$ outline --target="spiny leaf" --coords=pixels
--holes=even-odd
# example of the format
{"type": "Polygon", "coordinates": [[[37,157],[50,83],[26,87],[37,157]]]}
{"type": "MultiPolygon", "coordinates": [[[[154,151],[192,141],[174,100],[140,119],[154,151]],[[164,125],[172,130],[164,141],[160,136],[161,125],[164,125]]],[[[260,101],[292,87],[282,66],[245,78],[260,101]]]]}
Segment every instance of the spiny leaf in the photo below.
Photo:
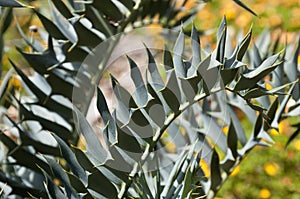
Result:
{"type": "Polygon", "coordinates": [[[43,106],[48,109],[54,111],[58,113],[63,117],[65,118],[69,118],[72,117],[72,110],[68,107],[60,103],[51,97],[49,96],[36,85],[35,85],[33,81],[32,81],[10,60],[9,60],[15,70],[29,88],[32,91],[39,101],[36,103],[39,104],[41,106],[43,106]]]}
{"type": "Polygon", "coordinates": [[[157,91],[161,90],[164,86],[164,83],[158,70],[157,67],[155,60],[152,54],[145,44],[143,45],[145,45],[148,57],[148,69],[150,73],[151,80],[150,83],[154,88],[157,91]]]}
{"type": "MultiPolygon", "coordinates": [[[[29,120],[38,121],[45,130],[48,130],[54,132],[63,139],[66,140],[72,140],[72,133],[70,127],[69,128],[65,126],[65,121],[61,120],[62,121],[53,121],[45,118],[48,117],[44,115],[42,116],[36,115],[35,113],[30,110],[27,109],[22,103],[18,101],[21,115],[23,115],[24,116],[23,121],[29,120]]],[[[49,112],[49,115],[54,114],[49,112]]]]}
{"type": "Polygon", "coordinates": [[[193,186],[192,182],[193,174],[191,171],[191,166],[190,164],[186,170],[185,176],[183,182],[183,186],[182,190],[183,189],[181,197],[181,199],[189,198],[188,197],[192,191],[193,190],[193,186]]]}
{"type": "MultiPolygon", "coordinates": [[[[83,24],[85,22],[82,22],[79,18],[73,25],[76,32],[78,36],[78,45],[80,45],[89,47],[93,47],[93,48],[100,44],[103,40],[96,34],[92,31],[94,31],[96,30],[92,28],[94,27],[88,27],[83,24]]],[[[85,20],[87,20],[86,18],[85,20]]]]}
{"type": "Polygon", "coordinates": [[[110,141],[108,142],[113,145],[114,144],[118,142],[117,137],[118,136],[117,133],[116,124],[114,119],[110,113],[110,112],[107,105],[106,100],[101,90],[97,87],[97,108],[103,120],[105,126],[107,126],[108,133],[106,138],[110,141]]]}
{"type": "Polygon", "coordinates": [[[258,15],[247,6],[242,2],[239,0],[233,0],[234,2],[248,11],[254,15],[256,16],[258,15]]]}
{"type": "MultiPolygon", "coordinates": [[[[290,81],[294,81],[298,79],[299,75],[298,66],[298,57],[300,53],[300,37],[299,37],[297,46],[295,51],[293,55],[291,60],[284,64],[284,70],[287,75],[287,76],[290,81]]],[[[295,88],[292,94],[294,96],[292,96],[294,100],[298,100],[300,96],[300,87],[299,83],[295,85],[295,88]]]]}
{"type": "Polygon", "coordinates": [[[70,23],[55,7],[52,3],[51,1],[50,4],[50,10],[53,18],[53,22],[62,34],[69,40],[74,44],[76,44],[78,41],[78,37],[76,33],[75,29],[70,23]]]}
{"type": "Polygon", "coordinates": [[[42,75],[47,74],[48,72],[48,68],[57,65],[59,61],[56,58],[56,56],[53,47],[53,42],[51,37],[49,35],[48,42],[48,48],[45,52],[41,53],[27,53],[18,48],[17,49],[23,56],[33,69],[42,75]]]}
{"type": "Polygon", "coordinates": [[[216,59],[218,62],[223,63],[224,59],[226,44],[227,28],[227,26],[226,17],[224,16],[220,25],[218,32],[218,39],[217,37],[218,42],[216,52],[217,50],[216,59]]]}
{"type": "Polygon", "coordinates": [[[119,143],[115,144],[123,150],[137,154],[138,153],[143,153],[143,151],[140,145],[135,137],[130,131],[127,127],[119,128],[118,126],[118,142],[119,143]]]}
{"type": "Polygon", "coordinates": [[[201,61],[201,51],[200,40],[198,34],[198,32],[196,28],[193,23],[192,28],[191,37],[192,55],[192,59],[190,68],[188,68],[187,73],[187,77],[192,77],[198,75],[196,74],[198,66],[201,61]]]}
{"type": "Polygon", "coordinates": [[[267,59],[258,67],[252,71],[242,75],[236,84],[234,88],[235,91],[238,91],[251,88],[260,80],[276,68],[281,64],[281,62],[275,63],[279,55],[280,54],[275,54],[277,55],[272,56],[267,59]]]}
{"type": "Polygon", "coordinates": [[[42,160],[36,155],[29,152],[16,144],[14,141],[1,131],[0,132],[0,139],[3,144],[7,147],[9,151],[8,155],[12,157],[16,160],[18,165],[26,167],[36,172],[40,172],[40,171],[37,166],[38,165],[42,167],[45,170],[49,172],[50,171],[47,163],[42,160]]]}
{"type": "Polygon", "coordinates": [[[286,105],[288,102],[295,87],[295,84],[291,84],[293,85],[290,87],[288,92],[287,93],[287,94],[282,101],[279,108],[276,113],[274,118],[271,124],[271,127],[277,129],[278,131],[278,124],[280,120],[285,109],[286,105]]]}
{"type": "Polygon", "coordinates": [[[112,85],[113,90],[118,102],[118,108],[116,110],[116,116],[117,120],[118,120],[124,125],[128,124],[128,121],[129,123],[131,113],[129,107],[128,107],[130,98],[127,102],[127,103],[123,101],[122,100],[119,89],[119,84],[117,80],[110,74],[112,85]]]}
{"type": "Polygon", "coordinates": [[[185,31],[181,30],[174,46],[173,51],[173,61],[175,69],[176,74],[178,77],[185,78],[186,76],[186,70],[185,66],[183,62],[183,56],[185,39],[184,32],[185,31]]]}
{"type": "Polygon", "coordinates": [[[93,163],[99,165],[103,164],[107,160],[108,154],[107,150],[106,150],[100,142],[99,139],[86,119],[83,115],[78,109],[74,107],[75,115],[75,119],[74,117],[75,122],[77,131],[83,135],[85,139],[87,144],[86,145],[87,154],[93,163]]]}
{"type": "Polygon", "coordinates": [[[296,82],[290,82],[292,83],[285,84],[281,86],[274,88],[270,90],[266,90],[266,89],[259,86],[248,91],[243,97],[246,100],[252,98],[256,98],[268,95],[276,95],[274,94],[281,95],[279,94],[283,95],[286,93],[282,92],[278,92],[281,91],[285,88],[296,82]]]}
{"type": "Polygon", "coordinates": [[[250,43],[252,34],[252,28],[251,28],[248,33],[247,33],[243,39],[239,44],[239,50],[238,50],[236,59],[239,61],[242,61],[242,59],[246,52],[250,43]]]}
{"type": "Polygon", "coordinates": [[[198,66],[198,71],[203,81],[203,89],[206,94],[210,94],[211,89],[215,86],[220,76],[217,68],[215,68],[209,69],[210,64],[212,56],[211,53],[210,55],[203,59],[201,62],[198,66]]]}
{"type": "Polygon", "coordinates": [[[54,23],[43,15],[36,11],[35,12],[41,21],[43,25],[47,31],[50,35],[52,37],[56,39],[65,40],[67,40],[66,36],[64,35],[54,23]]]}
{"type": "Polygon", "coordinates": [[[53,146],[48,145],[38,141],[31,137],[31,134],[23,129],[17,124],[8,116],[6,116],[12,124],[12,125],[18,129],[21,141],[22,141],[21,145],[24,146],[31,146],[35,148],[38,152],[55,156],[61,156],[61,155],[58,148],[53,146]]]}
{"type": "Polygon", "coordinates": [[[146,87],[145,86],[140,70],[137,65],[131,58],[127,56],[130,66],[131,77],[135,85],[135,90],[134,94],[135,98],[135,101],[139,108],[140,107],[144,107],[147,103],[149,99],[148,96],[148,92],[146,87]]]}

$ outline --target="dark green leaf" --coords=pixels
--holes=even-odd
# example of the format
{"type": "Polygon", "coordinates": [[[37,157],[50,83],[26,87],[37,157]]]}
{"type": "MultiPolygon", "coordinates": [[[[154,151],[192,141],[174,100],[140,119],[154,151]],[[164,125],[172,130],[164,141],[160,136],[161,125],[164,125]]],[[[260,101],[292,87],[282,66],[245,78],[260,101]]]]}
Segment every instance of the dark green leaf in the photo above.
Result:
{"type": "Polygon", "coordinates": [[[74,189],[70,183],[70,182],[69,178],[67,174],[59,164],[52,159],[45,157],[54,175],[55,176],[62,182],[65,188],[67,195],[68,198],[80,198],[78,194],[75,189],[74,189]]]}
{"type": "Polygon", "coordinates": [[[165,48],[163,52],[163,62],[164,66],[166,69],[169,68],[174,68],[174,66],[171,52],[168,50],[166,46],[165,47],[165,48]]]}
{"type": "Polygon", "coordinates": [[[61,189],[57,186],[54,183],[51,176],[49,176],[47,172],[46,172],[40,167],[39,167],[41,170],[45,178],[44,186],[45,186],[48,196],[50,199],[53,198],[58,198],[67,199],[67,196],[65,196],[61,189]]]}
{"type": "Polygon", "coordinates": [[[250,29],[248,33],[247,33],[243,39],[239,44],[239,50],[238,50],[236,59],[239,61],[243,61],[242,60],[247,50],[251,40],[252,33],[252,29],[250,29]]]}
{"type": "Polygon", "coordinates": [[[180,92],[174,69],[168,75],[167,79],[166,86],[162,91],[163,96],[166,101],[168,105],[172,110],[175,114],[179,112],[179,110],[181,99],[181,92],[180,92]]]}
{"type": "Polygon", "coordinates": [[[99,171],[94,171],[93,173],[89,175],[88,180],[88,188],[89,188],[95,191],[108,198],[118,198],[118,194],[116,189],[112,183],[98,170],[99,171]]]}
{"type": "Polygon", "coordinates": [[[222,182],[222,180],[220,168],[219,161],[219,157],[216,151],[217,150],[213,150],[212,156],[211,159],[210,169],[211,173],[210,180],[211,178],[211,185],[210,189],[214,191],[216,191],[222,182]]]}
{"type": "Polygon", "coordinates": [[[257,117],[254,127],[253,133],[254,137],[255,140],[261,131],[263,122],[263,114],[261,111],[257,117]]]}
{"type": "Polygon", "coordinates": [[[50,35],[52,37],[59,40],[59,39],[62,40],[67,40],[66,36],[64,36],[64,35],[54,23],[47,18],[38,12],[36,10],[35,12],[41,21],[43,25],[47,31],[50,35]]]}
{"type": "Polygon", "coordinates": [[[160,93],[156,93],[156,92],[149,83],[148,85],[148,91],[152,98],[148,103],[146,107],[145,108],[146,111],[152,120],[160,127],[162,127],[164,123],[165,119],[165,113],[164,108],[159,96],[160,93]]]}
{"type": "Polygon", "coordinates": [[[101,1],[93,1],[93,4],[92,4],[94,7],[105,15],[106,15],[106,17],[111,19],[115,21],[116,22],[120,21],[123,17],[123,15],[118,8],[113,2],[113,1],[108,0],[105,0],[101,1]]]}
{"type": "MultiPolygon", "coordinates": [[[[91,47],[95,47],[100,44],[103,40],[96,34],[92,31],[94,29],[91,27],[86,27],[83,23],[85,22],[82,22],[79,18],[73,25],[75,29],[78,36],[78,45],[86,46],[91,47]]],[[[87,20],[86,18],[85,20],[87,20]]]]}
{"type": "Polygon", "coordinates": [[[287,94],[282,101],[280,105],[280,106],[276,112],[276,114],[271,124],[271,127],[277,129],[278,131],[278,124],[281,118],[287,104],[295,87],[295,84],[291,84],[293,85],[290,87],[288,92],[287,93],[287,94]]]}
{"type": "Polygon", "coordinates": [[[52,67],[58,64],[58,60],[56,58],[55,52],[54,52],[52,39],[50,36],[48,39],[48,48],[45,52],[41,53],[27,53],[22,51],[21,49],[17,48],[19,52],[20,52],[30,65],[33,69],[42,75],[48,73],[48,68],[51,67],[52,67]]]}
{"type": "Polygon", "coordinates": [[[60,147],[61,152],[63,156],[67,162],[70,167],[72,171],[84,184],[85,185],[87,185],[87,180],[88,180],[86,172],[83,169],[78,162],[73,152],[67,144],[61,138],[54,134],[52,134],[58,143],[60,147]]]}
{"type": "Polygon", "coordinates": [[[194,177],[192,172],[191,171],[191,166],[190,164],[186,170],[185,176],[183,182],[183,186],[182,190],[183,189],[181,197],[181,199],[189,198],[189,196],[193,189],[192,178],[194,177]]]}
{"type": "Polygon", "coordinates": [[[68,119],[72,117],[72,111],[69,107],[65,106],[57,101],[50,97],[36,85],[35,85],[33,81],[31,81],[10,59],[10,62],[18,74],[29,88],[36,96],[39,101],[38,104],[58,113],[63,117],[68,119]]]}
{"type": "Polygon", "coordinates": [[[118,126],[118,142],[116,145],[121,148],[121,149],[125,151],[130,152],[137,154],[139,153],[142,154],[143,152],[143,151],[140,145],[135,137],[130,131],[127,127],[119,128],[118,126]]]}
{"type": "Polygon", "coordinates": [[[12,8],[5,8],[1,14],[0,27],[0,31],[2,35],[3,35],[10,26],[11,23],[13,18],[13,12],[12,8]]]}
{"type": "Polygon", "coordinates": [[[228,132],[227,143],[228,146],[231,151],[232,154],[234,158],[237,158],[238,157],[237,146],[237,135],[236,130],[232,121],[231,120],[228,132]]]}

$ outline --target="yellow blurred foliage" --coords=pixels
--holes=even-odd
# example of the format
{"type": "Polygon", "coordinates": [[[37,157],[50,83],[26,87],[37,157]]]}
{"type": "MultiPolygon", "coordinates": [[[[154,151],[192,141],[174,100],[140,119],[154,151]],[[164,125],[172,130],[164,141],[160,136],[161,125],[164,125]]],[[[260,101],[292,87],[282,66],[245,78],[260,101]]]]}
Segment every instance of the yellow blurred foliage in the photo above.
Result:
{"type": "Polygon", "coordinates": [[[171,141],[167,142],[166,141],[166,146],[165,146],[167,150],[171,153],[175,153],[177,148],[176,149],[176,144],[175,146],[174,142],[169,142],[171,141]]]}
{"type": "Polygon", "coordinates": [[[300,140],[298,139],[299,140],[295,140],[294,143],[294,148],[299,151],[300,151],[300,140]]]}
{"type": "Polygon", "coordinates": [[[56,178],[55,179],[54,177],[53,182],[56,186],[60,186],[60,180],[56,178]]]}
{"type": "Polygon", "coordinates": [[[235,20],[236,27],[237,25],[239,28],[243,28],[247,26],[249,26],[250,20],[251,22],[252,15],[248,13],[246,13],[239,15],[235,20]]]}
{"type": "Polygon", "coordinates": [[[270,135],[276,135],[274,136],[279,135],[279,132],[275,129],[271,129],[269,132],[270,135]]]}
{"type": "Polygon", "coordinates": [[[210,177],[210,168],[207,162],[205,162],[202,158],[200,161],[200,166],[203,171],[205,175],[205,177],[210,177]]]}
{"type": "Polygon", "coordinates": [[[9,83],[10,85],[15,87],[16,88],[21,88],[22,84],[21,86],[21,81],[15,76],[14,76],[10,79],[9,83]]]}
{"type": "Polygon", "coordinates": [[[224,126],[226,127],[222,127],[224,128],[222,129],[225,135],[227,135],[228,134],[229,126],[224,126]]]}
{"type": "Polygon", "coordinates": [[[284,120],[280,122],[278,126],[279,132],[281,134],[289,135],[292,131],[292,126],[291,128],[290,123],[288,120],[284,120]]]}
{"type": "Polygon", "coordinates": [[[265,163],[264,167],[264,171],[270,176],[275,176],[277,175],[279,171],[279,167],[277,163],[273,162],[268,162],[270,163],[265,163]]]}
{"type": "Polygon", "coordinates": [[[271,197],[271,192],[267,189],[261,189],[259,193],[260,198],[263,199],[267,199],[271,197]]]}
{"type": "Polygon", "coordinates": [[[269,17],[269,24],[273,27],[280,26],[281,25],[283,21],[280,15],[273,15],[269,17]]]}
{"type": "Polygon", "coordinates": [[[240,171],[240,166],[238,166],[240,165],[236,166],[230,175],[232,177],[237,175],[240,171]]]}
{"type": "Polygon", "coordinates": [[[265,86],[267,90],[271,90],[272,89],[272,85],[269,83],[267,82],[266,81],[265,86]]]}

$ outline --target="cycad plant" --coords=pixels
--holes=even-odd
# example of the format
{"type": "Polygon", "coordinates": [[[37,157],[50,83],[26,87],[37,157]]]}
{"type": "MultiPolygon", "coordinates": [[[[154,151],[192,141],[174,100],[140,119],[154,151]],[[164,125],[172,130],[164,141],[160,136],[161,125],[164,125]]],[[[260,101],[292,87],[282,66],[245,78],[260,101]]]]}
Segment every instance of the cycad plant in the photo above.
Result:
{"type": "MultiPolygon", "coordinates": [[[[10,58],[11,70],[7,72],[2,82],[0,91],[2,128],[0,138],[2,145],[0,179],[2,188],[1,193],[5,198],[193,198],[212,198],[233,170],[251,149],[258,145],[267,146],[273,141],[267,132],[272,128],[277,128],[287,103],[291,96],[299,102],[299,90],[297,62],[299,47],[295,52],[283,50],[278,53],[275,46],[271,51],[265,43],[266,33],[249,50],[252,34],[251,29],[237,44],[233,51],[227,33],[226,17],[223,18],[217,33],[217,47],[210,51],[201,48],[198,29],[192,26],[188,44],[183,29],[202,6],[199,2],[192,4],[187,10],[188,1],[132,1],[128,0],[116,1],[67,1],[53,0],[48,2],[52,19],[42,14],[38,9],[30,8],[43,24],[45,30],[40,30],[47,43],[46,50],[38,41],[28,38],[16,20],[17,28],[31,51],[16,48],[29,64],[32,70],[30,75],[24,72],[14,59],[10,58]],[[118,80],[114,74],[107,74],[117,106],[111,108],[108,104],[108,99],[98,86],[107,64],[119,41],[132,30],[155,22],[166,28],[178,30],[176,42],[161,50],[161,57],[154,56],[153,50],[145,45],[144,53],[148,63],[144,72],[130,55],[125,56],[128,64],[118,66],[128,68],[134,92],[129,92],[118,80]],[[96,107],[102,123],[96,129],[87,121],[86,114],[93,98],[96,97],[96,107]],[[246,134],[238,114],[242,112],[252,125],[251,134],[246,134]],[[15,89],[11,79],[16,73],[22,82],[21,90],[15,89]],[[6,113],[9,108],[18,109],[18,118],[13,118],[6,113]]],[[[5,6],[1,27],[2,35],[12,20],[12,7],[27,7],[20,2],[1,0],[0,5],[5,6]]],[[[249,10],[243,3],[236,1],[240,5],[249,10]]]]}

